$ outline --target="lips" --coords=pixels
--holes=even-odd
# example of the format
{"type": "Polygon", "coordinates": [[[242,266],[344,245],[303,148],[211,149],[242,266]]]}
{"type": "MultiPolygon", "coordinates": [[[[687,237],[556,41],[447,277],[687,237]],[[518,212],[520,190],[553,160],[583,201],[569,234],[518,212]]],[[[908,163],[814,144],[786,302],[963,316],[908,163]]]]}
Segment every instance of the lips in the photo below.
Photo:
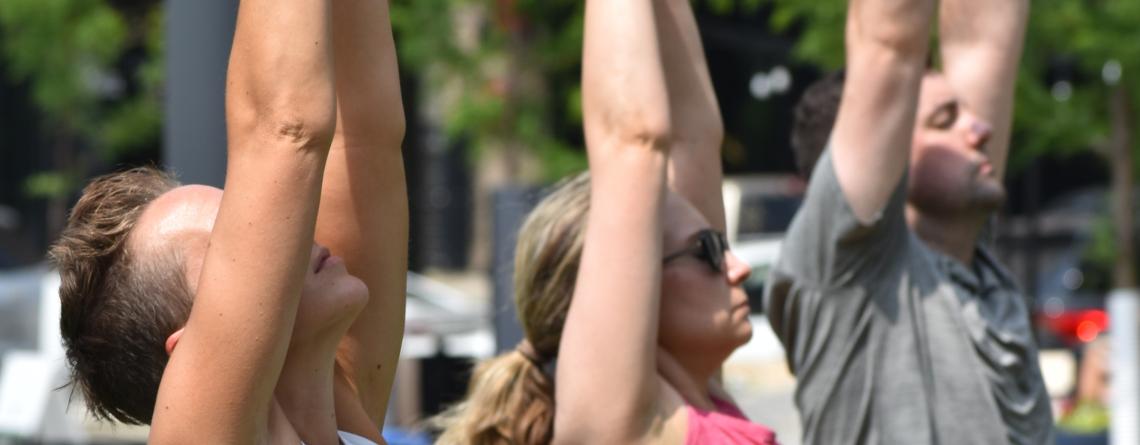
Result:
{"type": "Polygon", "coordinates": [[[993,168],[991,163],[987,161],[983,161],[978,167],[978,173],[981,175],[991,175],[993,171],[993,168]]]}
{"type": "Polygon", "coordinates": [[[314,273],[319,272],[324,266],[326,262],[331,256],[331,252],[326,248],[321,247],[319,251],[314,269],[314,273]]]}

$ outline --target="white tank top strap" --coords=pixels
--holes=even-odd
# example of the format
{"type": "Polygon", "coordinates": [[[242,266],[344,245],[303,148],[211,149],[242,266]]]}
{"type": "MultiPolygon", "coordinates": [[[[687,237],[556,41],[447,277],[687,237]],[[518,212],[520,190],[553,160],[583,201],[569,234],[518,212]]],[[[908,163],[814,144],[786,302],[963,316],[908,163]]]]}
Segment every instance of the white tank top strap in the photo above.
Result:
{"type": "Polygon", "coordinates": [[[343,445],[377,445],[376,443],[364,437],[348,432],[342,431],[338,431],[338,434],[343,445]]]}
{"type": "MultiPolygon", "coordinates": [[[[369,439],[352,433],[338,430],[337,432],[341,445],[379,445],[369,439]]],[[[303,441],[300,445],[306,445],[303,441]]]]}

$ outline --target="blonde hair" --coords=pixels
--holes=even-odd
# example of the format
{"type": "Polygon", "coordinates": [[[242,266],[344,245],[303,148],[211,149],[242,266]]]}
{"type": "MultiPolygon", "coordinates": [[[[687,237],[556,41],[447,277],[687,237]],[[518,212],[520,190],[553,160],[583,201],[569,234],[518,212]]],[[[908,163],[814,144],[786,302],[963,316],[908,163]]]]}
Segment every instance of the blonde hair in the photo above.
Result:
{"type": "Polygon", "coordinates": [[[438,444],[546,444],[552,440],[554,413],[554,383],[530,354],[545,358],[556,357],[563,327],[574,288],[581,256],[590,195],[590,174],[582,173],[560,183],[530,214],[522,226],[516,247],[514,280],[516,313],[523,327],[525,338],[532,348],[532,354],[513,350],[479,364],[473,373],[466,398],[431,422],[444,429],[438,444]]]}

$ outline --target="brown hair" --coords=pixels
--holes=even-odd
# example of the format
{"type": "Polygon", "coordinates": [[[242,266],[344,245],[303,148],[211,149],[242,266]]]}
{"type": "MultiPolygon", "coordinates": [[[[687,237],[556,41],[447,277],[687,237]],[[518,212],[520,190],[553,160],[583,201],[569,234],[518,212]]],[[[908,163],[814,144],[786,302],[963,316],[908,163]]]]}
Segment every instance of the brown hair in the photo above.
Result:
{"type": "Polygon", "coordinates": [[[438,444],[546,444],[552,440],[554,415],[554,383],[529,353],[546,358],[557,356],[561,334],[575,285],[582,249],[590,195],[588,173],[582,173],[563,182],[531,212],[520,231],[516,248],[514,280],[516,312],[533,351],[510,351],[480,364],[473,373],[466,399],[435,419],[433,423],[444,428],[438,444]]]}
{"type": "Polygon", "coordinates": [[[92,414],[97,418],[132,424],[150,424],[159,384],[168,358],[165,349],[165,338],[185,324],[189,314],[192,299],[177,252],[130,252],[125,248],[128,237],[146,206],[159,196],[179,185],[169,175],[152,168],[138,168],[95,178],[85,189],[70,214],[67,226],[48,254],[60,273],[61,332],[71,373],[70,384],[81,391],[92,414]]]}
{"type": "Polygon", "coordinates": [[[794,108],[793,124],[791,142],[799,175],[806,180],[810,178],[815,165],[825,149],[836,121],[845,83],[845,73],[841,70],[824,76],[807,88],[794,108]]]}

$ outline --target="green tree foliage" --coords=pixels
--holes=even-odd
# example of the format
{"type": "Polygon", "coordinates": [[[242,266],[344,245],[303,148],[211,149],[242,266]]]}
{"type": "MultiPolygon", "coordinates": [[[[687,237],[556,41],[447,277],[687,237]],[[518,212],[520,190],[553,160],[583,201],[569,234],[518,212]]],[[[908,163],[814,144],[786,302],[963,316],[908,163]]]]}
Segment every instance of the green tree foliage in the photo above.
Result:
{"type": "Polygon", "coordinates": [[[34,175],[25,183],[30,194],[47,198],[59,198],[71,192],[97,159],[110,160],[124,153],[157,141],[161,123],[158,89],[161,79],[161,15],[158,1],[102,0],[2,0],[0,4],[0,48],[9,82],[27,85],[32,100],[45,122],[44,147],[15,147],[22,150],[52,150],[56,169],[34,175]],[[132,50],[144,54],[136,65],[127,57],[132,50]]]}
{"type": "MultiPolygon", "coordinates": [[[[1108,98],[1111,90],[1102,80],[1102,73],[1111,60],[1122,66],[1121,82],[1128,83],[1133,103],[1137,103],[1135,94],[1140,88],[1140,47],[1134,44],[1140,37],[1140,28],[1135,25],[1135,18],[1140,16],[1140,3],[1130,0],[1090,0],[1074,1],[1033,1],[1017,90],[1017,109],[1014,126],[1016,149],[1011,153],[1014,167],[1024,166],[1028,160],[1045,153],[1070,152],[1103,147],[1109,133],[1108,98]],[[1060,75],[1049,75],[1059,67],[1072,69],[1060,75]]],[[[841,67],[844,59],[843,33],[847,1],[843,0],[819,0],[808,2],[793,0],[769,0],[774,8],[771,23],[776,30],[785,31],[795,28],[801,31],[794,51],[797,57],[828,69],[841,67]]]]}
{"type": "Polygon", "coordinates": [[[543,179],[552,179],[586,166],[580,146],[580,90],[578,83],[582,35],[582,8],[579,0],[396,0],[392,3],[392,16],[402,66],[419,74],[440,104],[434,104],[450,136],[467,140],[473,157],[490,148],[526,151],[540,159],[543,179]]]}

